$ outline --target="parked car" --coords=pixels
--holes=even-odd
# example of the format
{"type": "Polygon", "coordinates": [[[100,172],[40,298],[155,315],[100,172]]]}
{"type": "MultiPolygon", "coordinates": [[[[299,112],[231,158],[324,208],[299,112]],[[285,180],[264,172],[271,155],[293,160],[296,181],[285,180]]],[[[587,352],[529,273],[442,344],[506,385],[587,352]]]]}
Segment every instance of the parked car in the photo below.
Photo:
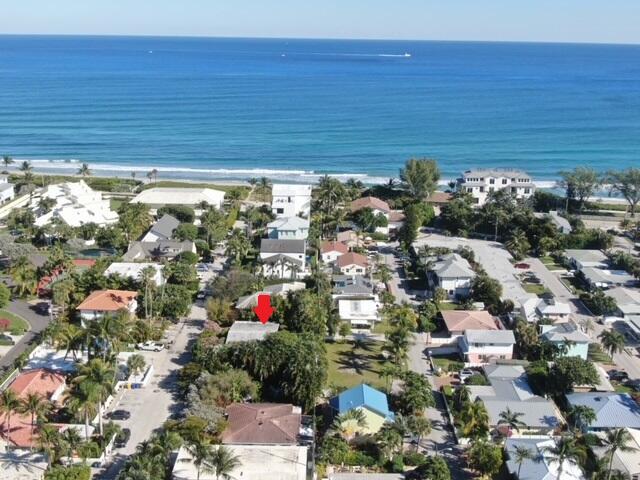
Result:
{"type": "Polygon", "coordinates": [[[129,428],[124,428],[117,436],[114,444],[116,448],[124,448],[128,442],[131,436],[131,432],[129,428]]]}
{"type": "Polygon", "coordinates": [[[516,263],[514,266],[515,268],[520,269],[529,269],[530,267],[531,266],[527,263],[516,263]]]}
{"type": "Polygon", "coordinates": [[[196,299],[200,300],[204,300],[206,297],[206,292],[204,291],[199,291],[196,296],[196,299]]]}
{"type": "Polygon", "coordinates": [[[467,378],[469,378],[474,375],[476,374],[476,372],[470,369],[463,369],[458,373],[461,382],[465,382],[467,378]]]}
{"type": "Polygon", "coordinates": [[[131,417],[131,413],[128,411],[120,409],[116,410],[115,410],[107,415],[107,419],[108,418],[112,420],[127,420],[131,417]]]}
{"type": "Polygon", "coordinates": [[[15,345],[15,340],[10,336],[6,334],[2,333],[1,335],[0,333],[0,344],[9,345],[15,345]]]}
{"type": "Polygon", "coordinates": [[[608,373],[608,377],[609,379],[617,382],[621,382],[625,381],[629,379],[629,377],[628,373],[622,370],[610,370],[608,373]]]}
{"type": "Polygon", "coordinates": [[[625,386],[631,389],[636,392],[640,392],[640,379],[636,379],[632,380],[629,380],[625,382],[624,383],[624,387],[625,386]]]}
{"type": "Polygon", "coordinates": [[[147,351],[151,351],[158,352],[164,349],[164,345],[160,343],[157,343],[153,341],[148,341],[146,342],[137,344],[137,348],[140,350],[147,351]]]}

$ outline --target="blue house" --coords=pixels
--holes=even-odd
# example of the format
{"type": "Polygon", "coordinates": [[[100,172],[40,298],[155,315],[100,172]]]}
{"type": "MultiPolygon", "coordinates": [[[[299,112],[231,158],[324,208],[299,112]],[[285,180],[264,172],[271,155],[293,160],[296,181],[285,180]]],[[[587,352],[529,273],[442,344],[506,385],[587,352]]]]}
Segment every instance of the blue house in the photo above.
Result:
{"type": "Polygon", "coordinates": [[[363,412],[366,422],[366,426],[358,428],[358,433],[367,434],[373,434],[377,433],[386,421],[393,421],[394,415],[389,409],[387,395],[384,393],[365,384],[361,384],[343,392],[330,400],[331,407],[339,414],[343,414],[352,410],[357,409],[363,412]]]}

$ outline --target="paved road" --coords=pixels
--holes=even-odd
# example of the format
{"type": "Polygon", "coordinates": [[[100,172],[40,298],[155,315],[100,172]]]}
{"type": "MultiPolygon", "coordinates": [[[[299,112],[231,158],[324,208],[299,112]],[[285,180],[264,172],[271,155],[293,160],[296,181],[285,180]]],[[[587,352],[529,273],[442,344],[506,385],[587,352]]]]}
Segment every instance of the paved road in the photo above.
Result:
{"type": "Polygon", "coordinates": [[[412,304],[415,303],[407,292],[406,285],[406,278],[403,266],[397,255],[396,257],[395,248],[399,245],[396,243],[391,243],[379,250],[379,254],[383,257],[386,264],[390,269],[392,276],[391,280],[388,285],[390,293],[394,295],[397,303],[408,303],[412,304]]]}
{"type": "Polygon", "coordinates": [[[148,360],[154,367],[154,375],[150,383],[142,389],[132,390],[121,390],[109,410],[122,409],[131,412],[131,418],[126,421],[118,422],[122,427],[131,429],[131,438],[125,447],[115,451],[113,462],[106,471],[96,478],[108,480],[115,478],[129,455],[134,453],[138,444],[145,440],[149,439],[154,431],[160,428],[171,415],[180,411],[183,407],[177,395],[176,386],[178,372],[191,358],[191,346],[196,340],[203,329],[206,318],[206,313],[202,305],[198,304],[193,306],[188,319],[172,327],[171,331],[167,332],[167,337],[173,340],[173,344],[161,352],[142,352],[148,360]]]}
{"type": "Polygon", "coordinates": [[[22,317],[29,323],[30,329],[10,351],[0,359],[0,368],[11,366],[14,362],[25,350],[33,339],[46,328],[50,321],[49,315],[40,313],[36,304],[30,304],[23,300],[14,300],[5,308],[10,312],[22,317]]]}

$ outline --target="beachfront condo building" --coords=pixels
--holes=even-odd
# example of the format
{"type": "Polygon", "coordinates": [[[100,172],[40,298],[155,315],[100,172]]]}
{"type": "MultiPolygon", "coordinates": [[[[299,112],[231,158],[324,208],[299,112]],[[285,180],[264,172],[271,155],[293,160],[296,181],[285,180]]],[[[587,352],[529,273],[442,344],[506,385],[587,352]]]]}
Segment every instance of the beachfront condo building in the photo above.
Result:
{"type": "Polygon", "coordinates": [[[506,190],[518,198],[529,198],[535,191],[535,185],[529,175],[524,171],[512,169],[478,169],[465,171],[460,178],[457,179],[457,190],[471,194],[477,206],[483,205],[486,201],[490,193],[499,190],[506,190]]]}
{"type": "Polygon", "coordinates": [[[312,185],[286,184],[274,184],[272,188],[272,201],[271,205],[273,214],[278,218],[300,216],[298,217],[309,218],[310,214],[312,185]]]}

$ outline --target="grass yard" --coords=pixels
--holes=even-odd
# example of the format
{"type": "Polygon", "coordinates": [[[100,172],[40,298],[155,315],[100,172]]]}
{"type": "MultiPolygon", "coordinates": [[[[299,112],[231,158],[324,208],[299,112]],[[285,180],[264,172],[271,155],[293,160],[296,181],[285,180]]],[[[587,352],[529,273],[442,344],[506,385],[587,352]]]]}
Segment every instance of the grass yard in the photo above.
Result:
{"type": "Polygon", "coordinates": [[[110,206],[111,210],[116,211],[125,203],[129,203],[127,199],[121,198],[111,198],[110,201],[110,206]]]}
{"type": "Polygon", "coordinates": [[[391,325],[390,324],[386,318],[385,318],[380,322],[376,323],[376,324],[373,329],[373,333],[380,334],[385,334],[391,329],[391,325]]]}
{"type": "Polygon", "coordinates": [[[462,308],[461,305],[455,303],[449,302],[441,302],[438,306],[439,311],[443,311],[458,310],[462,308]]]}
{"type": "Polygon", "coordinates": [[[548,290],[541,284],[526,283],[522,283],[522,285],[524,289],[527,293],[535,294],[536,295],[541,296],[548,292],[548,290]]]}
{"type": "Polygon", "coordinates": [[[0,319],[6,319],[10,321],[10,325],[7,331],[20,330],[24,332],[28,331],[30,328],[28,322],[21,317],[14,314],[6,310],[0,310],[0,319]]]}
{"type": "Polygon", "coordinates": [[[590,343],[588,349],[588,360],[595,362],[606,364],[614,364],[609,354],[605,352],[602,348],[600,344],[594,343],[590,343]]]}
{"type": "Polygon", "coordinates": [[[383,343],[369,341],[356,346],[354,342],[332,343],[326,343],[328,362],[329,360],[328,375],[329,381],[336,386],[350,388],[362,383],[366,383],[376,388],[384,390],[385,386],[385,380],[381,375],[381,369],[385,362],[382,352],[383,343]]]}
{"type": "Polygon", "coordinates": [[[464,367],[464,363],[456,356],[449,356],[437,357],[433,356],[432,359],[434,366],[439,368],[446,372],[455,372],[460,370],[464,367]]]}
{"type": "Polygon", "coordinates": [[[562,265],[557,263],[556,262],[554,258],[550,256],[542,256],[544,257],[540,257],[541,262],[545,265],[547,269],[551,271],[559,270],[563,270],[566,268],[562,265]]]}

